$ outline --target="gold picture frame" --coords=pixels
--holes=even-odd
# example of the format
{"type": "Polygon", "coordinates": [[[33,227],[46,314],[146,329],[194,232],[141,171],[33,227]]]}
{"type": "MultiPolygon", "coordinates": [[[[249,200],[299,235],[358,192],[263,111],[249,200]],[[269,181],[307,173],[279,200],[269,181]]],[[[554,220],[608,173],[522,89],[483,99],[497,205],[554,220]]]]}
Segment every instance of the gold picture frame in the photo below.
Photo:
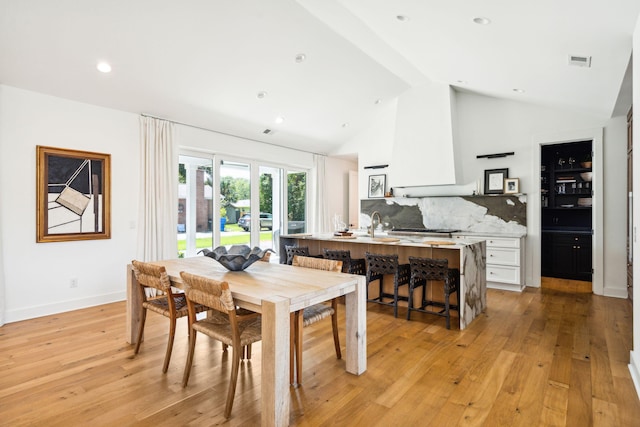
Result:
{"type": "Polygon", "coordinates": [[[516,194],[520,192],[519,185],[519,178],[505,178],[504,183],[504,194],[516,194]]]}
{"type": "Polygon", "coordinates": [[[42,146],[36,146],[36,159],[37,234],[36,239],[37,243],[103,239],[111,239],[110,154],[106,154],[42,146]]]}

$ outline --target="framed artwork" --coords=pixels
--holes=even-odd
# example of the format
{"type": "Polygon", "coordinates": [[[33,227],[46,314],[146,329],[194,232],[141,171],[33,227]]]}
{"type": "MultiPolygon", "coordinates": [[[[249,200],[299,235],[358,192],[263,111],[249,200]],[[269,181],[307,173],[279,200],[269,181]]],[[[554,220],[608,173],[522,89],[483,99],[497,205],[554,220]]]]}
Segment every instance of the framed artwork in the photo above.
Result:
{"type": "Polygon", "coordinates": [[[83,240],[110,239],[110,155],[97,153],[41,146],[37,146],[36,180],[37,184],[37,243],[83,240]]]}
{"type": "Polygon", "coordinates": [[[384,197],[385,192],[386,188],[386,174],[382,174],[378,175],[369,175],[369,183],[368,198],[380,198],[384,197]]]}
{"type": "Polygon", "coordinates": [[[505,179],[508,178],[508,167],[503,169],[495,169],[485,170],[484,181],[484,194],[504,194],[504,189],[505,179]]]}
{"type": "Polygon", "coordinates": [[[519,178],[507,178],[505,179],[504,188],[504,193],[507,194],[515,194],[520,192],[519,185],[519,178]]]}

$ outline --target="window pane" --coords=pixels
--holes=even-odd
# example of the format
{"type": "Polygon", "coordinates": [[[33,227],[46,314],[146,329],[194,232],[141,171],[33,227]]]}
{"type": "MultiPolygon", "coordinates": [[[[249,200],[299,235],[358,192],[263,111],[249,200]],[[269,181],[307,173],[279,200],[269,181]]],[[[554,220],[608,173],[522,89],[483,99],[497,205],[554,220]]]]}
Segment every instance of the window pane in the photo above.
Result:
{"type": "Polygon", "coordinates": [[[277,246],[275,242],[280,233],[281,215],[280,209],[281,203],[281,194],[283,170],[279,168],[260,166],[259,171],[260,175],[259,192],[260,216],[260,234],[259,247],[263,249],[269,248],[273,249],[277,246]]]}
{"type": "Polygon", "coordinates": [[[287,222],[287,230],[289,234],[296,233],[304,233],[307,229],[306,221],[307,185],[306,186],[307,177],[306,172],[289,172],[287,176],[287,211],[288,215],[287,222]]]}
{"type": "Polygon", "coordinates": [[[204,248],[212,249],[212,231],[213,205],[212,201],[213,169],[212,159],[180,155],[179,163],[178,222],[177,226],[178,238],[178,257],[186,257],[196,256],[197,252],[204,248]]]}
{"type": "Polygon", "coordinates": [[[248,164],[226,161],[221,162],[220,173],[221,218],[226,218],[224,227],[224,231],[221,231],[221,245],[228,247],[234,244],[250,244],[251,215],[250,202],[250,167],[248,164]]]}

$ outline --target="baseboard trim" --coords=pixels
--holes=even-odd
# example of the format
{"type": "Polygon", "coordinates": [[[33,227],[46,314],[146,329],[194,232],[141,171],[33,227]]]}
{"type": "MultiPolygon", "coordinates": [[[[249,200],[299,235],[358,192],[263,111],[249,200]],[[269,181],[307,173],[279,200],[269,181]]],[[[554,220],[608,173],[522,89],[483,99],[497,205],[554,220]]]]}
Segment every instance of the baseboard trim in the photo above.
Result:
{"type": "Polygon", "coordinates": [[[523,291],[525,287],[524,285],[516,284],[507,284],[503,283],[491,282],[487,281],[487,288],[491,289],[506,290],[506,291],[521,292],[523,291]]]}
{"type": "Polygon", "coordinates": [[[36,306],[27,307],[14,310],[7,310],[5,313],[5,324],[66,312],[90,307],[115,302],[126,300],[126,292],[122,291],[108,294],[92,296],[73,300],[64,301],[36,306]]]}
{"type": "Polygon", "coordinates": [[[605,286],[604,292],[604,296],[608,297],[612,297],[625,299],[628,298],[628,292],[626,287],[624,288],[606,288],[605,286]]]}
{"type": "Polygon", "coordinates": [[[640,398],[640,373],[639,369],[640,365],[640,360],[636,360],[637,352],[631,351],[630,354],[630,361],[629,365],[628,365],[632,380],[634,384],[637,396],[636,397],[640,398]]]}

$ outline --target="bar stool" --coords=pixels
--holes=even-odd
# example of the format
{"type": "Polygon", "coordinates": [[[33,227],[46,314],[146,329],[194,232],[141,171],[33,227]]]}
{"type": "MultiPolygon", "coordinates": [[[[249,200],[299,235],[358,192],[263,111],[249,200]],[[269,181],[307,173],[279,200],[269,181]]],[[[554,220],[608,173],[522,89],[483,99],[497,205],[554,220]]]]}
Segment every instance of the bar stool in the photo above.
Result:
{"type": "Polygon", "coordinates": [[[398,318],[398,300],[408,301],[408,297],[398,295],[399,286],[405,285],[409,284],[410,276],[410,268],[409,264],[398,264],[398,255],[391,255],[375,254],[366,252],[365,256],[367,267],[366,273],[367,295],[367,301],[395,307],[394,308],[394,317],[398,318]],[[393,294],[383,292],[383,281],[384,275],[394,275],[394,289],[393,294]],[[370,282],[379,280],[379,296],[375,298],[370,299],[368,293],[370,282]],[[394,302],[385,302],[383,298],[392,298],[394,302]]]}
{"type": "Polygon", "coordinates": [[[438,315],[446,318],[446,328],[450,330],[450,308],[459,312],[460,300],[460,273],[458,268],[448,268],[448,259],[436,259],[416,257],[410,257],[410,275],[407,320],[410,320],[410,315],[412,310],[430,314],[438,315]],[[437,301],[428,300],[426,297],[428,281],[439,281],[443,282],[444,290],[444,303],[437,301]],[[413,292],[417,287],[422,287],[422,300],[419,308],[413,308],[413,292]],[[456,305],[450,305],[450,294],[456,292],[456,305]],[[441,311],[427,310],[428,306],[435,307],[443,307],[441,311]]]}
{"type": "Polygon", "coordinates": [[[293,257],[296,255],[301,256],[309,256],[309,251],[308,247],[304,247],[292,245],[285,245],[285,248],[287,256],[287,260],[286,264],[291,265],[293,261],[293,257]]]}
{"type": "Polygon", "coordinates": [[[352,259],[349,250],[336,250],[323,248],[324,258],[338,261],[342,261],[342,272],[344,273],[360,275],[366,275],[366,268],[365,259],[352,259]]]}

